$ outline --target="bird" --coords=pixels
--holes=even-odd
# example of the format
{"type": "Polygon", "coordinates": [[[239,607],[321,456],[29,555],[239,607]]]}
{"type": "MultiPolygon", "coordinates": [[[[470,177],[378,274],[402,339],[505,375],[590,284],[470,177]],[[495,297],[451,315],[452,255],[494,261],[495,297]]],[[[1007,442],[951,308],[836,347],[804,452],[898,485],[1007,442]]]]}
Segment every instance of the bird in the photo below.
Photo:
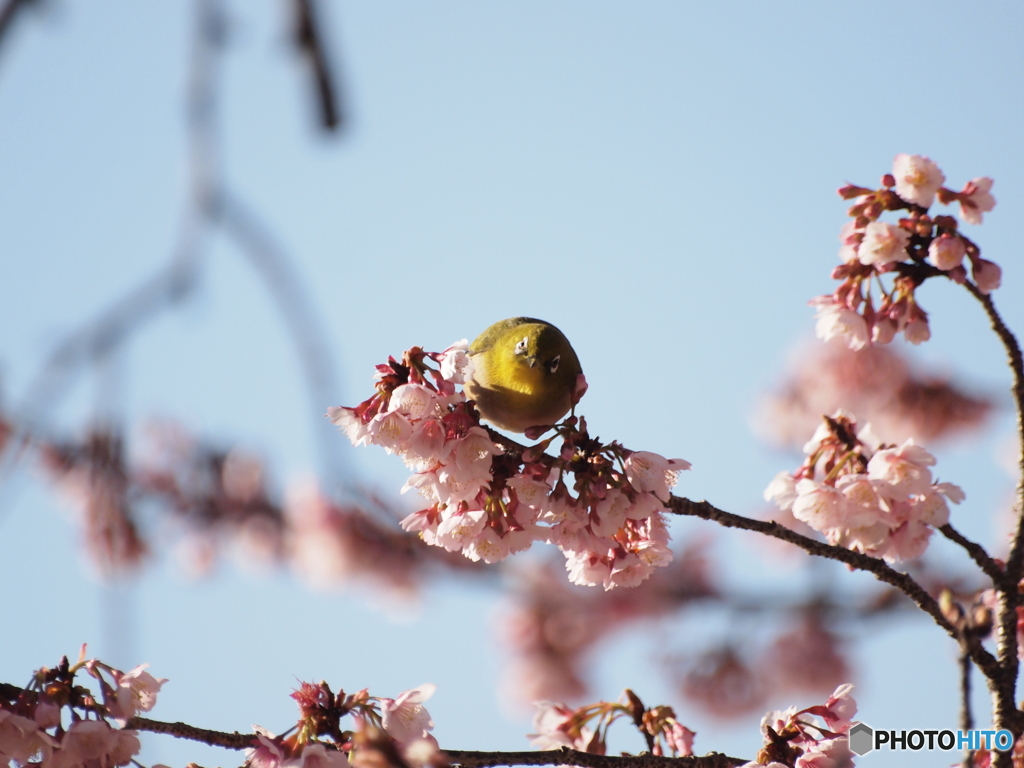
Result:
{"type": "Polygon", "coordinates": [[[530,427],[554,424],[564,416],[574,404],[574,396],[582,370],[575,351],[564,334],[552,324],[535,318],[513,317],[494,323],[481,333],[469,347],[468,353],[473,364],[473,372],[464,384],[464,394],[473,401],[482,418],[499,428],[518,433],[526,432],[530,427]]]}

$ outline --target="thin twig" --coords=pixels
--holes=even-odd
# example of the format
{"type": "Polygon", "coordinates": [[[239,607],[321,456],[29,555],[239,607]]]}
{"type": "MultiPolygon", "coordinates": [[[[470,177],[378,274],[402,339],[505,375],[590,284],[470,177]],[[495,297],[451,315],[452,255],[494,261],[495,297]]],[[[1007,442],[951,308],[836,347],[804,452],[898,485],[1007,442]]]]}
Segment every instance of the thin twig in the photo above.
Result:
{"type": "Polygon", "coordinates": [[[313,75],[318,103],[320,107],[320,124],[325,130],[334,131],[343,125],[345,114],[340,104],[331,68],[328,62],[319,28],[317,13],[314,7],[314,0],[294,0],[296,19],[295,36],[296,44],[307,60],[313,75]]]}
{"type": "Polygon", "coordinates": [[[509,752],[490,752],[443,750],[443,754],[455,765],[465,768],[487,768],[492,766],[539,765],[572,765],[584,768],[731,768],[745,764],[746,760],[727,756],[720,753],[710,753],[704,756],[697,756],[673,758],[648,754],[632,756],[597,755],[564,747],[554,750],[509,752]]]}
{"type": "Polygon", "coordinates": [[[892,585],[908,597],[924,611],[955,640],[967,642],[973,662],[992,680],[996,680],[1001,670],[995,658],[984,648],[976,637],[963,638],[961,633],[943,614],[937,601],[929,594],[909,575],[896,570],[880,559],[810,538],[776,523],[748,518],[721,510],[705,501],[697,501],[671,496],[668,507],[675,514],[698,517],[728,527],[753,531],[794,544],[810,554],[841,562],[856,569],[869,572],[885,583],[892,585]]]}
{"type": "MultiPolygon", "coordinates": [[[[1022,599],[1016,587],[1024,575],[1024,358],[1017,340],[999,315],[990,296],[968,281],[964,286],[983,306],[993,329],[1003,344],[1012,373],[1012,393],[1017,415],[1019,473],[1014,510],[1017,518],[1005,571],[1005,586],[1000,588],[996,620],[997,655],[1003,673],[995,680],[997,687],[993,713],[996,727],[1010,729],[1015,739],[1020,736],[1024,724],[1015,701],[1017,677],[1019,670],[1017,635],[1018,607],[1022,599]]],[[[997,757],[998,764],[1009,764],[1009,758],[1000,753],[997,757]]]]}
{"type": "Polygon", "coordinates": [[[334,374],[335,366],[331,349],[322,330],[322,325],[313,314],[313,306],[289,258],[268,228],[238,197],[223,192],[218,209],[220,222],[256,271],[263,279],[289,332],[305,376],[310,404],[313,431],[320,450],[324,483],[335,482],[345,475],[344,459],[336,432],[325,418],[326,404],[336,401],[338,389],[334,374]]]}
{"type": "Polygon", "coordinates": [[[965,549],[982,571],[992,579],[994,586],[999,587],[1003,584],[1006,574],[999,565],[982,546],[966,538],[948,523],[937,529],[945,536],[965,549]]]}
{"type": "MultiPolygon", "coordinates": [[[[960,717],[960,730],[966,732],[972,730],[974,723],[970,698],[971,690],[971,684],[970,677],[972,665],[969,654],[965,652],[961,652],[958,658],[960,670],[960,692],[961,696],[960,717]]],[[[965,749],[962,764],[963,768],[971,768],[973,762],[971,749],[965,749]]]]}
{"type": "Polygon", "coordinates": [[[132,717],[123,726],[127,729],[165,734],[180,738],[226,748],[239,750],[250,748],[258,744],[257,736],[253,734],[243,734],[236,731],[229,733],[195,727],[181,722],[172,723],[141,717],[132,717]]]}

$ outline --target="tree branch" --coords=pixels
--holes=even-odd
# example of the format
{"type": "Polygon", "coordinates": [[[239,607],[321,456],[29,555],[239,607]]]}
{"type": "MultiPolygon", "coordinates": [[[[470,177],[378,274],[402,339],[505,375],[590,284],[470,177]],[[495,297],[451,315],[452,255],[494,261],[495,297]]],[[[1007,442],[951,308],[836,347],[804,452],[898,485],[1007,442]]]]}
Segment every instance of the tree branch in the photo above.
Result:
{"type": "Polygon", "coordinates": [[[320,121],[323,128],[328,131],[334,131],[343,125],[345,115],[339,104],[334,83],[334,78],[326,57],[313,0],[294,0],[296,19],[295,38],[298,48],[305,56],[312,71],[318,103],[320,107],[320,121]]]}
{"type": "MultiPolygon", "coordinates": [[[[1012,393],[1017,416],[1019,474],[1014,509],[1017,518],[1005,571],[1005,582],[1000,585],[996,622],[997,654],[1002,670],[993,713],[996,727],[1011,729],[1015,739],[1022,734],[1021,714],[1016,705],[1016,684],[1019,668],[1017,636],[1018,607],[1022,601],[1017,586],[1024,575],[1024,361],[1019,344],[998,313],[990,296],[984,293],[974,284],[967,282],[964,286],[982,305],[990,321],[991,326],[1003,344],[1012,373],[1012,393]]],[[[1000,762],[1007,762],[1000,756],[1000,762]]]]}
{"type": "Polygon", "coordinates": [[[124,728],[129,729],[170,735],[175,737],[226,748],[240,750],[255,746],[258,742],[255,734],[244,734],[237,732],[229,733],[200,728],[180,722],[169,723],[142,717],[133,717],[126,722],[124,728]]]}
{"type": "Polygon", "coordinates": [[[878,579],[897,588],[907,596],[924,611],[955,640],[968,643],[973,662],[993,681],[999,677],[1001,670],[995,658],[984,648],[976,637],[963,637],[960,631],[945,618],[937,601],[929,594],[909,575],[896,570],[878,558],[812,539],[775,523],[748,518],[721,510],[705,501],[692,501],[688,499],[672,496],[669,501],[669,510],[676,514],[697,517],[728,527],[754,531],[794,544],[810,554],[841,562],[855,569],[870,572],[878,579]]]}
{"type": "Polygon", "coordinates": [[[992,579],[994,586],[1000,587],[1006,579],[1006,574],[1003,570],[981,545],[966,538],[948,523],[937,529],[949,539],[964,548],[971,557],[987,576],[992,579]]]}
{"type": "MultiPolygon", "coordinates": [[[[540,765],[573,765],[585,768],[734,768],[748,761],[717,753],[710,753],[703,757],[672,758],[647,754],[632,756],[612,756],[591,754],[564,747],[557,750],[502,752],[443,750],[443,754],[454,764],[468,768],[486,768],[491,766],[540,765]]],[[[258,738],[253,734],[229,733],[199,728],[180,722],[170,723],[142,717],[133,717],[123,726],[128,729],[158,733],[230,749],[242,750],[252,747],[258,738]]]]}
{"type": "Polygon", "coordinates": [[[645,754],[634,756],[625,755],[621,756],[599,755],[579,751],[565,747],[555,750],[508,752],[491,752],[442,750],[452,764],[466,768],[487,768],[492,766],[539,765],[571,765],[586,768],[733,768],[749,761],[713,752],[701,757],[696,756],[675,758],[645,754]]]}

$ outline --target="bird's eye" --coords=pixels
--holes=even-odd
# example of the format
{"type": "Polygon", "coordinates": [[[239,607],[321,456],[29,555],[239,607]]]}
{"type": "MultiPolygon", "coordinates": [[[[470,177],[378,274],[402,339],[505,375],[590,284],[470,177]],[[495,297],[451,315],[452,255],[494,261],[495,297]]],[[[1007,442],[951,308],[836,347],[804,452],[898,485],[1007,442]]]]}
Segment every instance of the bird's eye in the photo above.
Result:
{"type": "Polygon", "coordinates": [[[557,371],[560,361],[560,355],[557,355],[549,361],[548,360],[547,367],[549,372],[553,374],[557,371]]]}
{"type": "Polygon", "coordinates": [[[516,345],[514,350],[516,355],[522,355],[526,353],[527,349],[528,341],[528,337],[523,337],[516,345]]]}

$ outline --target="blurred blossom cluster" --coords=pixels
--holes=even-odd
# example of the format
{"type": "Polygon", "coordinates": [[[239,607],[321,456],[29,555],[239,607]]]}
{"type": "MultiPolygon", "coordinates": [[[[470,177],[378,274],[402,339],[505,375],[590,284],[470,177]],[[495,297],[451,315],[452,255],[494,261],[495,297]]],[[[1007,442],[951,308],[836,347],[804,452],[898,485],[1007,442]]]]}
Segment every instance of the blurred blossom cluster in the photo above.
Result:
{"type": "Polygon", "coordinates": [[[870,422],[875,432],[889,441],[900,442],[912,437],[928,441],[958,435],[981,426],[994,407],[991,399],[968,394],[941,375],[920,375],[913,370],[907,360],[891,346],[870,345],[856,351],[836,340],[802,349],[789,366],[791,374],[779,389],[763,398],[753,423],[760,436],[770,442],[784,447],[800,447],[820,422],[822,416],[843,407],[870,422]]]}
{"type": "MultiPolygon", "coordinates": [[[[615,442],[604,444],[588,435],[585,420],[572,416],[557,426],[539,426],[526,434],[535,438],[553,429],[553,435],[525,450],[483,428],[474,405],[456,386],[464,383],[472,367],[465,340],[440,353],[427,353],[417,346],[405,352],[400,363],[393,358],[377,367],[375,395],[354,408],[334,407],[327,413],[355,445],[375,444],[400,457],[413,473],[403,490],[416,489],[430,505],[401,521],[404,529],[418,532],[426,543],[463,554],[472,560],[495,563],[540,541],[556,544],[565,556],[570,580],[579,585],[635,586],[672,560],[667,527],[663,513],[678,472],[691,466],[685,461],[627,449],[615,442]],[[557,437],[562,441],[556,458],[544,452],[557,437]]],[[[575,393],[578,401],[587,386],[581,376],[575,393]]]]}
{"type": "Polygon", "coordinates": [[[693,755],[692,747],[695,733],[678,721],[672,708],[664,705],[646,708],[637,695],[627,688],[619,702],[600,702],[574,709],[560,703],[549,701],[538,702],[534,722],[535,733],[530,735],[533,744],[541,749],[556,749],[567,747],[594,754],[606,754],[608,729],[617,720],[624,718],[631,720],[646,741],[648,749],[653,755],[679,757],[693,755]]]}
{"type": "MultiPolygon", "coordinates": [[[[22,446],[34,448],[44,472],[75,511],[89,559],[100,574],[112,577],[135,570],[145,564],[158,539],[175,541],[179,561],[191,575],[208,574],[224,551],[233,555],[242,565],[288,566],[313,587],[327,589],[356,582],[369,583],[396,597],[412,596],[428,568],[467,569],[473,564],[442,551],[424,548],[416,538],[395,525],[398,515],[371,498],[367,505],[333,501],[310,479],[291,484],[280,502],[268,488],[266,468],[258,458],[238,448],[227,450],[208,445],[171,423],[152,424],[137,455],[128,456],[122,436],[108,428],[93,428],[79,440],[57,440],[28,435],[22,446]]],[[[0,434],[17,432],[0,415],[0,434]]]]}
{"type": "Polygon", "coordinates": [[[848,211],[852,219],[842,228],[840,258],[844,262],[833,270],[833,278],[843,281],[832,294],[820,297],[810,303],[818,309],[817,335],[827,340],[841,336],[852,349],[860,349],[871,343],[888,344],[900,331],[910,343],[921,343],[931,336],[926,312],[917,303],[915,290],[929,278],[943,276],[962,284],[969,281],[965,261],[970,264],[972,282],[983,295],[991,292],[1001,285],[1001,267],[982,258],[980,248],[959,231],[959,222],[952,215],[930,215],[929,210],[936,198],[944,204],[959,203],[962,221],[980,225],[984,213],[992,210],[996,201],[990,193],[992,178],[975,178],[958,193],[944,187],[945,176],[935,163],[925,156],[901,154],[895,157],[892,172],[883,176],[879,190],[849,184],[838,191],[844,199],[857,201],[848,211]],[[895,223],[881,220],[886,211],[906,211],[895,223]],[[895,278],[887,289],[881,278],[888,273],[895,278]]]}
{"type": "Polygon", "coordinates": [[[958,486],[945,482],[933,482],[930,467],[935,464],[934,456],[910,439],[899,446],[879,444],[867,423],[859,429],[853,416],[838,410],[832,417],[827,417],[803,449],[808,457],[795,473],[780,472],[765,491],[764,497],[826,537],[829,543],[895,562],[920,557],[926,549],[933,528],[944,526],[949,520],[948,500],[958,504],[965,496],[958,486]]]}
{"type": "Polygon", "coordinates": [[[141,712],[148,712],[155,706],[158,693],[166,680],[153,678],[142,665],[126,673],[109,666],[96,659],[85,659],[86,648],[83,644],[78,661],[72,665],[65,656],[55,668],[42,668],[35,673],[27,689],[5,686],[0,691],[0,761],[46,768],[109,768],[128,764],[141,748],[137,732],[123,727],[127,721],[141,712]],[[75,676],[84,670],[99,686],[100,696],[75,681],[75,676]]]}
{"type": "Polygon", "coordinates": [[[848,733],[857,709],[856,700],[851,696],[853,685],[845,684],[839,686],[824,704],[810,707],[798,711],[793,707],[780,711],[769,711],[762,720],[761,727],[764,743],[755,760],[745,764],[741,768],[844,768],[853,766],[853,755],[849,748],[848,733]]]}
{"type": "Polygon", "coordinates": [[[497,632],[507,652],[502,677],[502,690],[505,698],[514,704],[528,704],[540,699],[577,700],[588,694],[584,668],[595,646],[633,623],[674,615],[699,601],[718,598],[718,593],[711,584],[708,564],[703,552],[706,542],[686,548],[669,566],[659,570],[644,584],[631,591],[614,590],[607,592],[581,589],[569,584],[551,563],[525,562],[515,569],[513,594],[502,606],[497,615],[497,632]]]}

